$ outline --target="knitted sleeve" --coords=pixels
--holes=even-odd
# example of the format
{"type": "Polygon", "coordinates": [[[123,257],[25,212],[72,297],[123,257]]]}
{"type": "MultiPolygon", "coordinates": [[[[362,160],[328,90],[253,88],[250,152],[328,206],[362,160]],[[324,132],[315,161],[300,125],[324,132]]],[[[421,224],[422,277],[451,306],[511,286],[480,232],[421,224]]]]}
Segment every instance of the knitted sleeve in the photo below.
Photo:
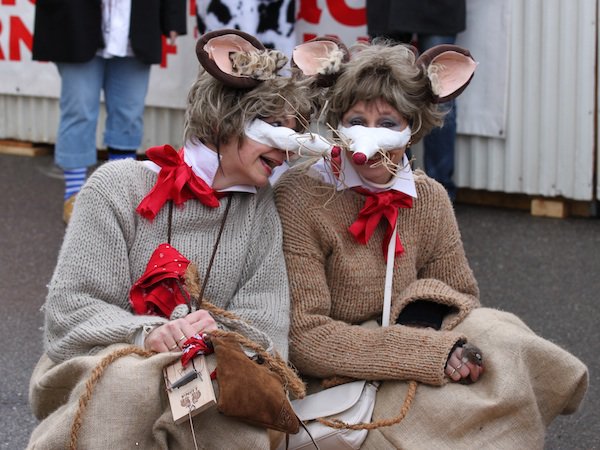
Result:
{"type": "Polygon", "coordinates": [[[124,230],[134,228],[126,220],[133,221],[131,212],[134,208],[119,190],[124,183],[120,176],[129,176],[113,169],[122,165],[111,165],[110,170],[102,167],[95,172],[78,195],[73,214],[65,235],[44,307],[45,315],[45,347],[49,357],[56,362],[64,361],[74,356],[91,353],[102,347],[121,342],[133,342],[134,333],[145,325],[161,324],[167,321],[159,317],[137,316],[129,312],[129,290],[132,284],[127,245],[124,230]],[[118,197],[122,200],[120,205],[112,199],[118,197]]]}
{"type": "Polygon", "coordinates": [[[252,235],[248,239],[250,243],[246,261],[237,292],[228,307],[230,311],[243,318],[253,326],[267,334],[271,339],[280,355],[287,359],[288,353],[288,337],[290,321],[290,302],[288,281],[282,247],[282,234],[281,225],[274,202],[272,190],[268,187],[260,189],[257,195],[257,203],[252,230],[252,235]]]}
{"type": "Polygon", "coordinates": [[[407,304],[420,299],[433,301],[450,307],[450,312],[443,321],[442,329],[451,329],[461,322],[472,309],[479,306],[479,292],[476,280],[468,263],[452,206],[445,190],[441,185],[424,176],[419,177],[418,173],[416,178],[419,189],[419,196],[417,201],[425,203],[428,218],[419,222],[428,224],[426,230],[421,230],[424,259],[417,264],[417,279],[408,285],[394,302],[391,316],[395,319],[407,304]]]}
{"type": "MultiPolygon", "coordinates": [[[[329,285],[338,274],[328,272],[327,259],[352,255],[332,255],[326,243],[331,235],[344,231],[328,229],[320,223],[319,211],[329,206],[315,205],[315,182],[303,175],[292,174],[279,182],[276,192],[276,200],[280,213],[284,234],[284,249],[292,298],[292,323],[290,337],[290,359],[303,374],[323,378],[334,376],[344,376],[362,379],[376,379],[414,380],[433,385],[440,385],[445,382],[444,367],[449,354],[456,342],[466,337],[451,331],[436,331],[396,325],[385,328],[378,327],[370,328],[332,318],[332,304],[339,299],[332,299],[329,285]]],[[[361,298],[349,298],[344,300],[356,302],[356,309],[360,308],[361,298]]],[[[343,215],[344,211],[341,206],[338,213],[343,215]]]]}

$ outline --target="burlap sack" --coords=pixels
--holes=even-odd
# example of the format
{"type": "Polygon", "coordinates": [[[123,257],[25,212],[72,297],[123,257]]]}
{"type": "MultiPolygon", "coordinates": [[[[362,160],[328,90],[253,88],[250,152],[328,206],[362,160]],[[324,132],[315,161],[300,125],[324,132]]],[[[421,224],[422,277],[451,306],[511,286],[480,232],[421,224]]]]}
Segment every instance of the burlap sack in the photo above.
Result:
{"type": "MultiPolygon", "coordinates": [[[[571,354],[534,333],[515,315],[481,307],[472,312],[457,328],[483,351],[486,370],[482,378],[473,385],[450,383],[441,387],[418,385],[415,399],[407,416],[400,424],[371,431],[361,449],[498,449],[543,449],[546,426],[558,415],[573,413],[581,403],[588,385],[588,374],[586,366],[571,354]]],[[[407,383],[386,381],[382,384],[378,393],[373,420],[392,417],[397,414],[406,393],[407,383]]]]}
{"type": "MultiPolygon", "coordinates": [[[[174,450],[189,450],[194,448],[189,421],[178,425],[174,424],[164,386],[162,368],[177,358],[178,354],[163,353],[147,358],[127,356],[117,360],[109,366],[96,386],[89,404],[83,417],[82,426],[78,436],[78,448],[88,450],[153,449],[174,450]]],[[[124,346],[116,345],[107,348],[97,355],[78,357],[58,365],[54,364],[44,355],[34,370],[30,385],[30,401],[34,413],[41,421],[31,435],[28,449],[68,449],[71,427],[78,402],[90,373],[104,356],[124,346]]],[[[199,449],[246,448],[269,449],[269,437],[266,430],[225,417],[212,408],[193,417],[194,430],[199,449]]],[[[208,361],[210,371],[214,368],[214,356],[210,355],[208,361]]]]}

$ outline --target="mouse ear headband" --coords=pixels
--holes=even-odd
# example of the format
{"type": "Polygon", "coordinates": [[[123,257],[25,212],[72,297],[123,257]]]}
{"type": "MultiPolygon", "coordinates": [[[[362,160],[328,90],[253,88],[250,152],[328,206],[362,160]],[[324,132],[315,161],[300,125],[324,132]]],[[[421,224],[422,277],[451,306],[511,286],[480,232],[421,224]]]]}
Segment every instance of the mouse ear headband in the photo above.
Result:
{"type": "Polygon", "coordinates": [[[474,74],[477,64],[472,57],[469,51],[459,46],[447,44],[443,44],[431,48],[419,56],[416,62],[422,67],[430,81],[434,103],[443,103],[451,100],[461,94],[470,82],[474,74]]]}
{"type": "Polygon", "coordinates": [[[204,34],[198,41],[196,45],[196,53],[199,61],[207,72],[224,84],[230,87],[242,89],[250,89],[255,87],[263,81],[277,77],[279,70],[284,67],[289,59],[279,51],[267,49],[258,39],[244,32],[233,29],[223,29],[204,34]]]}
{"type": "Polygon", "coordinates": [[[293,51],[291,63],[292,67],[297,67],[305,76],[314,77],[317,86],[322,87],[328,87],[334,84],[342,69],[342,64],[349,61],[349,52],[347,47],[339,40],[333,37],[324,36],[315,38],[295,47],[293,51]]]}

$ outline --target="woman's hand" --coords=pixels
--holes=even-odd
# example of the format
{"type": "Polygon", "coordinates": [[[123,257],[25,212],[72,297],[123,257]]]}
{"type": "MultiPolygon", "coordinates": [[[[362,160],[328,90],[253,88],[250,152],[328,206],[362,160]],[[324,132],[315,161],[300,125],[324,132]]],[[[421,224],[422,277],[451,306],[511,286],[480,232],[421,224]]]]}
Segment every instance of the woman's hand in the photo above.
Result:
{"type": "Polygon", "coordinates": [[[217,325],[215,321],[208,311],[200,309],[187,315],[183,318],[171,321],[152,330],[145,339],[144,346],[146,350],[158,352],[179,351],[183,343],[190,337],[198,333],[217,329],[217,325]]]}
{"type": "Polygon", "coordinates": [[[475,346],[468,344],[456,348],[448,359],[445,370],[446,375],[455,382],[459,382],[463,380],[472,382],[476,382],[484,371],[483,362],[480,352],[475,346]]]}
{"type": "Polygon", "coordinates": [[[169,34],[169,45],[175,45],[178,34],[176,31],[170,31],[169,34]]]}

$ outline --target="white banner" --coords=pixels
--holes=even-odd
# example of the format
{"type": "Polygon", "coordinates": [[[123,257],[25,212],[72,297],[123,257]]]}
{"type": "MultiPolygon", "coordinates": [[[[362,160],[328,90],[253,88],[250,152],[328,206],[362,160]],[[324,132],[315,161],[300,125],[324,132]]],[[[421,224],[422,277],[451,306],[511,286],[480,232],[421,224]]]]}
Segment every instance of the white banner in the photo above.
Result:
{"type": "MultiPolygon", "coordinates": [[[[467,0],[467,29],[457,36],[457,44],[469,49],[479,64],[475,75],[470,85],[457,100],[457,131],[462,134],[501,138],[506,137],[506,106],[508,86],[509,52],[508,32],[510,25],[510,0],[467,0]]],[[[304,41],[318,35],[330,34],[336,36],[349,46],[358,40],[368,39],[366,20],[365,0],[299,0],[298,20],[296,26],[296,31],[300,41],[304,41]]]]}
{"type": "MultiPolygon", "coordinates": [[[[459,132],[495,137],[504,137],[505,110],[508,66],[507,33],[509,18],[508,0],[468,0],[467,31],[459,36],[459,43],[470,49],[480,64],[472,84],[458,100],[458,120],[459,132]],[[482,44],[492,42],[495,46],[482,48],[482,44]]],[[[60,79],[54,64],[31,61],[31,53],[35,0],[0,0],[0,94],[48,97],[59,97],[60,79]]],[[[180,109],[184,108],[187,92],[197,73],[198,63],[195,53],[195,43],[197,38],[196,17],[196,0],[188,0],[188,35],[179,37],[174,47],[163,41],[163,63],[152,67],[147,105],[180,109]]],[[[367,33],[365,0],[296,0],[295,41],[302,42],[320,35],[334,35],[350,46],[356,41],[368,39],[367,33]]],[[[205,1],[200,3],[202,15],[205,1]]]]}
{"type": "MultiPolygon", "coordinates": [[[[51,63],[33,61],[31,53],[35,6],[34,0],[0,0],[0,94],[8,94],[58,98],[60,93],[60,77],[55,65],[51,63]]],[[[152,66],[149,91],[146,103],[150,106],[184,108],[187,92],[197,73],[198,63],[195,54],[196,29],[195,2],[189,4],[188,35],[179,37],[175,46],[171,46],[163,39],[163,62],[152,66]]]]}

